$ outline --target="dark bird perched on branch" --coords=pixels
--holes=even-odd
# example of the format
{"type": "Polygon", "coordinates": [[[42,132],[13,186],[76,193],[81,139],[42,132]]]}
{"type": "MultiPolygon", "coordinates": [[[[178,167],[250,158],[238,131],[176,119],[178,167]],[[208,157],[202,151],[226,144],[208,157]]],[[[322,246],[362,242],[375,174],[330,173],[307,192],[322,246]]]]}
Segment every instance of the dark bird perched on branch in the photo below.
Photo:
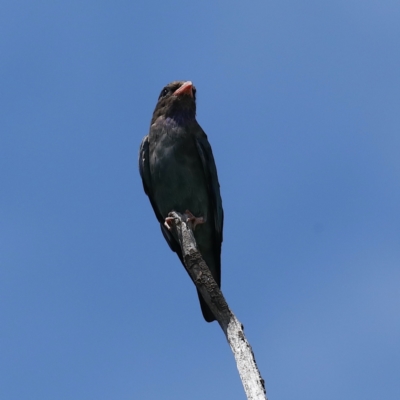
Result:
{"type": "MultiPolygon", "coordinates": [[[[171,220],[168,216],[168,212],[175,211],[189,215],[191,220],[197,245],[216,282],[220,287],[221,277],[221,263],[220,259],[223,227],[223,211],[219,185],[215,163],[211,148],[206,135],[196,120],[196,90],[191,81],[174,81],[163,88],[160,95],[151,121],[150,132],[143,140],[140,147],[139,160],[139,168],[145,192],[148,196],[164,236],[170,247],[178,256],[183,264],[182,252],[178,242],[174,237],[169,227],[171,220]]],[[[203,315],[206,321],[210,322],[216,319],[199,293],[200,303],[203,315]]]]}

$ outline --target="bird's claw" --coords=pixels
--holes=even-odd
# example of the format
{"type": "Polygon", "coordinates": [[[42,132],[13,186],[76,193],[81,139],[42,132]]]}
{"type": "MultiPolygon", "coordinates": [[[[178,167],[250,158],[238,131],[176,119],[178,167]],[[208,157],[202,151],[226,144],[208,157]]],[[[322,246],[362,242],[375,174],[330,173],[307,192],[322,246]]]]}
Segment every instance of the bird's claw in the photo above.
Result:
{"type": "Polygon", "coordinates": [[[206,222],[206,218],[202,217],[196,217],[188,210],[186,210],[185,213],[187,217],[188,217],[187,222],[191,222],[191,224],[193,231],[194,231],[197,225],[203,224],[206,222]]]}
{"type": "MultiPolygon", "coordinates": [[[[194,231],[197,225],[203,224],[206,222],[206,218],[202,217],[195,217],[189,210],[185,210],[185,214],[187,218],[186,223],[191,223],[191,227],[194,231]]],[[[164,226],[169,230],[171,230],[174,219],[174,217],[166,217],[164,222],[164,226]]]]}
{"type": "Polygon", "coordinates": [[[172,224],[172,223],[174,220],[174,218],[172,217],[167,217],[166,219],[165,217],[164,227],[165,225],[168,230],[171,230],[172,224]]]}

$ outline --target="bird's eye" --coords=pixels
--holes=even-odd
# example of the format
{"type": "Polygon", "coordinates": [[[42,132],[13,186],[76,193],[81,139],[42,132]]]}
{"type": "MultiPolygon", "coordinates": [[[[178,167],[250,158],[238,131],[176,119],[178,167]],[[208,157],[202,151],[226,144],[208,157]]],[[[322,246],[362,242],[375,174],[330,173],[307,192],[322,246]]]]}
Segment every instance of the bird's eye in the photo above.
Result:
{"type": "Polygon", "coordinates": [[[164,88],[161,93],[161,97],[163,97],[168,94],[168,89],[166,88],[164,88]]]}

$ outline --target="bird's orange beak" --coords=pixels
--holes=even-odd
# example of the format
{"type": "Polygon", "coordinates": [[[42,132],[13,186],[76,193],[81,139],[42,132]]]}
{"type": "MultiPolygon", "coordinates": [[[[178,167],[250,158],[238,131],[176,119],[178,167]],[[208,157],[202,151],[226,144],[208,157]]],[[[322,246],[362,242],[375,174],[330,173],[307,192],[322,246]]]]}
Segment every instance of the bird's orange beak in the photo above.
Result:
{"type": "Polygon", "coordinates": [[[191,96],[192,98],[193,96],[193,89],[192,91],[193,85],[191,81],[186,81],[183,85],[174,92],[173,95],[177,96],[186,94],[191,96]]]}

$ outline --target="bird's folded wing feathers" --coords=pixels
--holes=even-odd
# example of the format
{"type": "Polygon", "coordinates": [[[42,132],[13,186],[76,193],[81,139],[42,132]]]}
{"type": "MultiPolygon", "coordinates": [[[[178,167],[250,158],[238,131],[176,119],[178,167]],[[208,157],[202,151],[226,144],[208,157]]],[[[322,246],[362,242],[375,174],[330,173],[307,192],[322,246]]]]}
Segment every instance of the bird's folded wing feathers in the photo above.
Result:
{"type": "Polygon", "coordinates": [[[145,136],[142,141],[139,152],[139,170],[145,192],[148,196],[156,216],[160,223],[163,223],[163,219],[161,214],[158,209],[154,201],[153,191],[150,170],[149,157],[150,157],[148,136],[145,136]]]}
{"type": "Polygon", "coordinates": [[[196,144],[202,163],[204,172],[209,183],[209,189],[215,217],[215,229],[218,235],[218,238],[221,244],[223,237],[223,215],[222,200],[220,194],[220,187],[215,162],[210,144],[204,131],[202,135],[196,135],[196,144]]]}
{"type": "Polygon", "coordinates": [[[145,136],[142,141],[140,146],[139,155],[139,170],[143,185],[145,193],[149,195],[151,185],[151,181],[149,165],[149,145],[148,136],[145,136]]]}
{"type": "Polygon", "coordinates": [[[155,214],[160,224],[161,230],[165,239],[169,245],[172,251],[176,252],[183,263],[181,251],[179,244],[173,237],[171,233],[165,226],[163,217],[157,207],[154,200],[152,183],[150,171],[149,157],[150,157],[148,136],[145,136],[142,141],[139,152],[139,169],[142,180],[145,193],[148,195],[149,199],[155,214]]]}

